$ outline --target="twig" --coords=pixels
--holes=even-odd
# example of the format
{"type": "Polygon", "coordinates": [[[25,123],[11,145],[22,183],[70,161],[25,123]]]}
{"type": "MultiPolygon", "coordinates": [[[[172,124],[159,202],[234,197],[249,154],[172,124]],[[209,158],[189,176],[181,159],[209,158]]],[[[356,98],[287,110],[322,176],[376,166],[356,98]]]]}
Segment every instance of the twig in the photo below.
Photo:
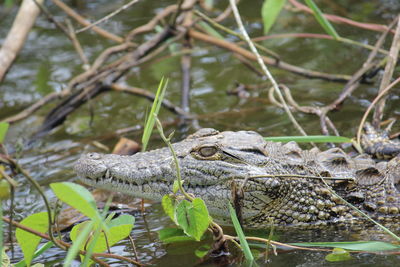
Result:
{"type": "MultiPolygon", "coordinates": [[[[226,9],[214,19],[217,22],[222,22],[224,20],[231,14],[232,10],[230,5],[228,5],[226,9]]],[[[238,4],[240,1],[241,0],[236,0],[236,4],[238,4]]]]}
{"type": "MultiPolygon", "coordinates": [[[[285,33],[281,34],[274,34],[252,38],[252,41],[256,42],[273,39],[282,38],[305,38],[324,39],[336,41],[348,44],[365,48],[371,50],[375,49],[374,48],[373,46],[363,43],[355,41],[350,39],[338,37],[340,38],[336,39],[335,39],[331,36],[326,34],[308,33],[285,33]]],[[[390,53],[386,50],[385,49],[379,48],[378,51],[379,52],[386,55],[390,53]]],[[[389,28],[384,32],[389,32],[391,28],[389,28]]]]}
{"type": "Polygon", "coordinates": [[[141,26],[134,29],[127,34],[126,39],[127,41],[131,41],[136,35],[141,34],[152,31],[159,22],[160,21],[173,12],[177,10],[178,6],[176,5],[171,5],[167,7],[166,7],[147,23],[141,26]]]}
{"type": "Polygon", "coordinates": [[[116,10],[102,18],[93,23],[82,28],[74,32],[77,34],[92,28],[93,27],[107,20],[124,10],[128,8],[139,1],[140,0],[133,0],[122,6],[116,10]]]}
{"type": "MultiPolygon", "coordinates": [[[[268,242],[272,244],[285,247],[290,248],[301,250],[318,251],[332,251],[331,249],[313,248],[302,247],[288,244],[283,243],[272,240],[256,237],[247,237],[246,235],[246,239],[249,240],[256,241],[264,243],[266,243],[268,242]]],[[[226,239],[229,240],[234,240],[237,238],[229,235],[225,235],[226,239]]]]}
{"type": "MultiPolygon", "coordinates": [[[[193,202],[194,198],[188,194],[185,190],[182,185],[182,180],[179,162],[175,151],[171,143],[170,136],[168,139],[165,135],[163,130],[162,125],[158,118],[157,117],[155,118],[156,122],[156,126],[162,139],[167,145],[171,153],[172,157],[174,161],[174,165],[176,170],[176,175],[179,189],[183,196],[189,200],[193,202]]],[[[150,114],[150,116],[155,116],[155,114],[150,114]]]]}
{"type": "Polygon", "coordinates": [[[50,206],[50,204],[43,190],[39,184],[36,180],[32,178],[30,174],[18,164],[18,162],[13,159],[9,157],[8,159],[12,164],[16,170],[25,176],[25,177],[28,181],[38,192],[41,196],[44,202],[47,211],[48,219],[48,232],[50,240],[57,246],[61,248],[62,249],[64,249],[63,245],[61,244],[54,238],[52,230],[52,226],[54,223],[54,221],[52,217],[52,210],[50,206]]]}
{"type": "MultiPolygon", "coordinates": [[[[363,23],[359,22],[346,18],[341,17],[339,16],[328,14],[324,14],[325,18],[331,21],[338,23],[343,23],[360,28],[361,28],[374,31],[379,31],[383,32],[387,30],[387,26],[385,25],[376,24],[370,23],[363,23]]],[[[311,9],[295,0],[290,0],[290,3],[294,5],[297,8],[301,10],[311,14],[313,12],[311,9]]]]}
{"type": "Polygon", "coordinates": [[[83,63],[83,68],[84,70],[88,70],[90,68],[90,64],[86,56],[83,51],[82,47],[76,36],[73,26],[69,19],[67,21],[68,31],[69,29],[69,35],[74,47],[83,63]]]}
{"type": "MultiPolygon", "coordinates": [[[[182,83],[181,86],[181,107],[184,112],[188,112],[190,111],[190,107],[189,103],[190,99],[190,93],[191,77],[190,73],[191,63],[192,56],[188,53],[184,53],[181,58],[182,83]]],[[[191,48],[190,39],[187,35],[185,39],[184,37],[183,50],[190,50],[191,48]]]]}
{"type": "MultiPolygon", "coordinates": [[[[66,14],[74,19],[81,24],[85,26],[87,26],[91,24],[91,23],[84,18],[60,0],[51,0],[53,3],[63,10],[66,14]]],[[[93,26],[92,29],[94,31],[100,35],[106,38],[114,41],[119,43],[123,43],[124,39],[112,33],[106,31],[97,26],[93,26]]]]}
{"type": "MultiPolygon", "coordinates": [[[[245,41],[245,37],[243,35],[236,32],[218,23],[212,19],[201,12],[197,10],[194,10],[195,14],[200,17],[206,21],[214,27],[219,29],[230,34],[239,38],[244,41],[245,41]]],[[[263,51],[264,52],[269,55],[276,60],[280,61],[280,56],[276,53],[269,49],[263,46],[258,44],[259,43],[254,43],[254,44],[258,49],[263,51]]]]}
{"type": "MultiPolygon", "coordinates": [[[[400,15],[397,18],[398,23],[396,29],[396,31],[394,36],[385,68],[383,77],[380,85],[379,92],[380,94],[386,88],[387,88],[390,82],[393,75],[394,69],[396,65],[399,53],[400,47],[400,15]]],[[[385,101],[386,97],[381,97],[380,101],[378,102],[374,112],[373,117],[372,123],[375,128],[380,129],[380,121],[382,120],[384,107],[385,107],[385,101]]]]}
{"type": "MultiPolygon", "coordinates": [[[[134,87],[130,87],[125,85],[114,83],[109,87],[112,89],[116,91],[132,94],[139,96],[144,97],[152,101],[155,99],[155,95],[152,93],[148,91],[141,88],[134,87]]],[[[163,99],[162,104],[165,108],[179,115],[186,117],[193,117],[193,115],[189,114],[179,107],[172,104],[169,100],[165,99],[163,99]]]]}
{"type": "Polygon", "coordinates": [[[27,117],[31,115],[36,111],[46,104],[57,99],[58,97],[62,96],[62,92],[55,92],[49,94],[42,98],[38,101],[22,111],[15,115],[6,118],[0,121],[2,121],[10,123],[14,123],[27,117]]]}
{"type": "Polygon", "coordinates": [[[399,83],[400,83],[400,77],[399,77],[378,94],[369,106],[365,112],[362,118],[358,128],[357,135],[357,143],[360,147],[361,141],[361,136],[362,130],[364,126],[366,120],[370,112],[376,103],[396,85],[399,83]]]}
{"type": "Polygon", "coordinates": [[[266,75],[272,84],[276,93],[277,93],[279,97],[281,102],[284,106],[284,108],[287,114],[294,125],[300,133],[306,136],[307,134],[306,133],[299,124],[294,117],[286,103],[285,99],[280,91],[279,87],[275,80],[267,68],[264,62],[250,38],[247,33],[241,20],[241,18],[235,2],[234,0],[230,0],[230,4],[237,23],[242,34],[245,38],[251,50],[256,57],[259,64],[266,75]]]}
{"type": "Polygon", "coordinates": [[[330,110],[337,109],[338,106],[342,104],[345,99],[357,88],[362,78],[370,69],[374,67],[373,61],[376,56],[378,51],[383,45],[389,31],[393,28],[397,20],[393,20],[390,24],[385,32],[381,34],[381,35],[374,46],[374,48],[369,55],[367,59],[363,65],[352,77],[347,83],[344,87],[342,91],[337,99],[327,106],[327,109],[330,110]]]}
{"type": "MultiPolygon", "coordinates": [[[[21,6],[10,30],[0,49],[0,83],[5,76],[5,75],[13,63],[19,52],[22,48],[30,31],[33,26],[40,11],[36,5],[33,0],[23,0],[21,6]]],[[[36,0],[39,1],[43,4],[43,0],[36,0]]]]}
{"type": "MultiPolygon", "coordinates": [[[[309,70],[283,62],[282,60],[278,61],[272,58],[265,56],[261,56],[262,60],[267,64],[302,76],[312,78],[317,78],[332,81],[341,82],[345,82],[351,79],[351,76],[347,75],[334,74],[330,74],[314,71],[309,70]]],[[[191,29],[188,32],[189,35],[194,38],[212,44],[239,54],[251,60],[256,60],[257,58],[253,53],[237,45],[230,42],[207,35],[191,29]]]]}

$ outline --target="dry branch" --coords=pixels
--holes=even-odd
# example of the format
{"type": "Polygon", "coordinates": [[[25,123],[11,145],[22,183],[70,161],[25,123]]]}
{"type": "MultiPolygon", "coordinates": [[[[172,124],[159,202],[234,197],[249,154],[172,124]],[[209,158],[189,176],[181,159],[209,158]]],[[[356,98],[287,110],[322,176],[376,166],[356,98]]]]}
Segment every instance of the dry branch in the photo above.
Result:
{"type": "MultiPolygon", "coordinates": [[[[334,15],[328,14],[324,14],[325,18],[333,22],[338,23],[342,23],[350,25],[355,27],[362,28],[368,30],[384,32],[389,28],[385,25],[370,23],[364,23],[356,21],[346,18],[334,15]]],[[[290,3],[297,8],[308,13],[312,14],[313,12],[310,8],[302,4],[295,0],[290,0],[290,3]]]]}
{"type": "MultiPolygon", "coordinates": [[[[115,91],[136,95],[139,96],[144,97],[152,101],[154,101],[155,97],[156,96],[152,93],[144,89],[140,88],[127,86],[115,83],[110,86],[110,88],[115,91]]],[[[186,112],[181,108],[175,105],[167,99],[163,99],[162,104],[163,107],[169,110],[174,113],[184,117],[187,118],[192,117],[194,116],[186,112]]]]}
{"type": "MultiPolygon", "coordinates": [[[[40,11],[36,4],[34,0],[24,0],[22,3],[17,15],[11,28],[0,50],[0,82],[1,82],[22,48],[30,31],[33,26],[40,11]]],[[[37,0],[37,2],[42,3],[44,0],[37,0]]]]}
{"type": "MultiPolygon", "coordinates": [[[[91,25],[91,23],[85,19],[68,6],[64,3],[62,1],[56,0],[51,0],[52,2],[60,8],[68,15],[77,21],[81,24],[85,26],[87,26],[91,25]]],[[[124,39],[116,35],[106,31],[98,26],[94,26],[90,28],[100,35],[106,38],[114,41],[120,43],[124,42],[124,39]]]]}
{"type": "MultiPolygon", "coordinates": [[[[395,66],[396,66],[400,48],[400,16],[398,16],[396,20],[398,21],[397,25],[391,48],[389,54],[382,79],[379,90],[379,93],[382,93],[389,85],[391,81],[393,74],[395,66]]],[[[383,96],[377,104],[373,117],[373,121],[372,122],[374,127],[378,129],[380,128],[380,121],[382,120],[384,107],[385,105],[386,96],[383,96]]]]}
{"type": "MultiPolygon", "coordinates": [[[[309,70],[289,64],[280,60],[278,61],[270,57],[262,56],[264,63],[296,74],[310,78],[317,78],[332,81],[340,82],[344,82],[349,81],[351,77],[347,75],[337,74],[330,74],[314,71],[309,70]]],[[[249,51],[233,43],[220,39],[211,36],[191,29],[188,32],[189,35],[194,38],[205,42],[210,43],[235,53],[237,53],[251,60],[256,60],[256,56],[249,51]]]]}

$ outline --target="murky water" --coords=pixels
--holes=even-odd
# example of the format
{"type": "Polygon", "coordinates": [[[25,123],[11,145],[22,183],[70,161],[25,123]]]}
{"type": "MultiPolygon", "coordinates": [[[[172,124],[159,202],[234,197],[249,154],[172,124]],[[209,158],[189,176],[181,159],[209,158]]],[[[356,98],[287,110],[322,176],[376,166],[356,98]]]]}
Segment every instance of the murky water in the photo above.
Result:
{"type": "MultiPolygon", "coordinates": [[[[26,142],[54,104],[48,105],[27,119],[12,125],[7,138],[7,146],[37,181],[46,187],[49,183],[76,178],[71,168],[73,163],[83,151],[99,151],[90,141],[98,140],[111,147],[116,143],[117,137],[110,137],[118,129],[143,124],[148,101],[138,97],[112,92],[101,95],[72,114],[63,125],[44,138],[27,147],[26,142]],[[90,110],[94,112],[93,123],[89,126],[90,110]]],[[[196,41],[193,57],[192,68],[191,112],[199,114],[213,114],[199,118],[200,127],[212,127],[222,130],[248,129],[257,131],[264,135],[298,135],[283,112],[269,103],[265,88],[251,91],[249,99],[240,99],[225,92],[235,88],[235,83],[258,84],[262,82],[259,77],[245,67],[229,52],[196,41]]],[[[29,37],[27,44],[5,80],[0,86],[0,119],[12,115],[38,100],[49,92],[60,91],[72,77],[81,72],[80,62],[68,39],[42,16],[29,37]]],[[[369,52],[363,49],[326,40],[282,38],[265,41],[265,45],[281,55],[283,60],[302,67],[332,73],[352,74],[361,66],[369,52]]],[[[157,230],[173,225],[162,210],[159,204],[155,203],[148,208],[145,216],[139,213],[135,214],[136,222],[133,233],[140,262],[166,266],[191,266],[200,264],[200,260],[194,255],[194,250],[201,245],[208,242],[210,238],[202,243],[188,243],[164,245],[157,240],[157,230]]],[[[329,263],[324,260],[326,252],[280,251],[277,256],[270,256],[270,266],[331,266],[335,265],[356,266],[397,266],[400,261],[399,255],[355,254],[354,260],[344,263],[329,263]]],[[[305,78],[272,68],[272,72],[276,79],[291,88],[294,98],[303,105],[322,105],[334,101],[344,84],[305,78]]],[[[133,70],[126,79],[130,85],[155,90],[161,77],[166,76],[171,80],[166,97],[178,106],[180,99],[180,83],[181,77],[179,57],[172,57],[133,70]]],[[[323,7],[328,13],[334,13],[367,22],[385,23],[399,11],[396,1],[339,1],[323,7]]],[[[363,112],[376,94],[377,84],[361,86],[345,103],[340,112],[329,114],[342,135],[352,137],[363,112]]],[[[130,29],[148,21],[161,6],[166,6],[175,1],[143,1],[127,11],[123,12],[101,26],[121,36],[130,29]]],[[[341,231],[307,231],[279,230],[276,234],[280,242],[316,241],[358,240],[358,237],[341,231]]],[[[272,33],[323,32],[311,16],[284,11],[272,33]]],[[[22,176],[15,177],[21,185],[16,192],[16,219],[20,220],[31,213],[44,210],[41,199],[22,176]]],[[[254,36],[261,35],[262,30],[258,15],[262,1],[244,1],[240,9],[249,32],[254,36]]],[[[79,12],[94,19],[102,17],[121,5],[125,1],[96,1],[82,6],[79,12]]],[[[105,48],[113,44],[87,32],[78,36],[86,54],[91,61],[105,48]]],[[[365,43],[373,44],[380,34],[337,24],[338,34],[365,43]]],[[[312,115],[296,114],[298,120],[309,134],[320,134],[319,119],[312,115]]],[[[0,26],[0,41],[4,38],[17,10],[1,13],[0,26]]],[[[390,96],[387,111],[388,117],[400,117],[400,100],[397,94],[390,96]]],[[[59,251],[55,250],[40,258],[38,262],[48,262],[49,267],[63,258],[59,251]]],[[[176,139],[180,139],[193,131],[192,127],[177,128],[176,139]]],[[[128,243],[114,248],[119,253],[130,256],[131,250],[128,243]]],[[[163,109],[160,116],[163,121],[175,120],[175,115],[163,109]]],[[[55,6],[49,6],[51,10],[61,22],[65,17],[55,6]]],[[[151,147],[163,145],[156,135],[152,140],[151,147]]],[[[128,137],[139,140],[141,131],[131,133],[128,137]]],[[[225,23],[235,29],[234,20],[230,19],[225,23]]],[[[207,266],[215,266],[215,263],[203,263],[207,266]]],[[[51,198],[52,194],[48,189],[47,193],[51,198]]]]}

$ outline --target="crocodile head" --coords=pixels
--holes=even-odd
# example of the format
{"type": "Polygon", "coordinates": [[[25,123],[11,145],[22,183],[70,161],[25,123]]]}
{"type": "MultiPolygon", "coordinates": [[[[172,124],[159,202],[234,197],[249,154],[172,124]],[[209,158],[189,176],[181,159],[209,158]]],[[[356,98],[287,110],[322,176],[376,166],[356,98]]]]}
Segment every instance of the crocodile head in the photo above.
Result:
{"type": "MultiPolygon", "coordinates": [[[[294,143],[284,144],[267,142],[258,134],[252,131],[220,132],[213,129],[202,129],[180,142],[173,144],[179,163],[184,188],[187,192],[203,199],[207,204],[210,214],[220,222],[230,222],[230,217],[227,206],[229,201],[239,205],[244,225],[250,227],[263,227],[269,224],[271,220],[276,224],[285,225],[316,225],[352,219],[357,216],[333,194],[319,177],[357,178],[357,174],[365,185],[358,185],[347,180],[331,180],[330,185],[337,193],[362,209],[379,209],[378,203],[384,203],[387,189],[382,184],[385,178],[377,168],[375,172],[369,169],[376,164],[369,158],[352,159],[337,149],[324,152],[302,150],[294,143]],[[361,167],[369,171],[358,172],[361,167]],[[373,189],[374,194],[369,193],[373,189]]],[[[176,178],[176,169],[174,160],[168,147],[130,156],[90,153],[82,156],[75,165],[75,171],[85,183],[108,190],[122,192],[138,197],[160,201],[164,195],[172,192],[173,183],[176,178]]],[[[393,186],[389,185],[389,190],[393,190],[393,186]]]]}
{"type": "MultiPolygon", "coordinates": [[[[252,216],[258,212],[254,205],[259,205],[261,209],[264,204],[270,202],[280,194],[282,185],[278,179],[271,179],[263,182],[263,186],[259,186],[256,182],[248,178],[265,174],[264,166],[269,162],[264,150],[265,142],[261,135],[251,131],[227,132],[221,133],[213,129],[202,129],[180,142],[173,144],[179,162],[184,188],[190,193],[202,198],[206,202],[211,214],[223,218],[228,218],[227,203],[232,197],[233,188],[237,188],[244,184],[246,192],[250,192],[255,196],[247,205],[252,209],[243,209],[244,217],[252,216]]],[[[147,152],[139,153],[132,156],[124,156],[109,154],[90,153],[83,155],[75,165],[75,171],[85,183],[97,187],[129,194],[138,197],[160,201],[164,194],[172,193],[172,185],[176,177],[176,170],[173,158],[168,147],[147,152]]]]}

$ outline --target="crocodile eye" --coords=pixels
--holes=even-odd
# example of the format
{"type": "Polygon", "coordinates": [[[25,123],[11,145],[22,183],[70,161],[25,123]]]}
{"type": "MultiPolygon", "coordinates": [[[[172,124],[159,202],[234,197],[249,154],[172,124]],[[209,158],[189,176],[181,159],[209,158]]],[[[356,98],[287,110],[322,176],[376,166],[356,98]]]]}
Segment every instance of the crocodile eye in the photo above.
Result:
{"type": "Polygon", "coordinates": [[[199,154],[203,157],[210,157],[214,155],[218,151],[216,147],[212,146],[207,146],[205,147],[201,147],[198,151],[199,154]]]}

